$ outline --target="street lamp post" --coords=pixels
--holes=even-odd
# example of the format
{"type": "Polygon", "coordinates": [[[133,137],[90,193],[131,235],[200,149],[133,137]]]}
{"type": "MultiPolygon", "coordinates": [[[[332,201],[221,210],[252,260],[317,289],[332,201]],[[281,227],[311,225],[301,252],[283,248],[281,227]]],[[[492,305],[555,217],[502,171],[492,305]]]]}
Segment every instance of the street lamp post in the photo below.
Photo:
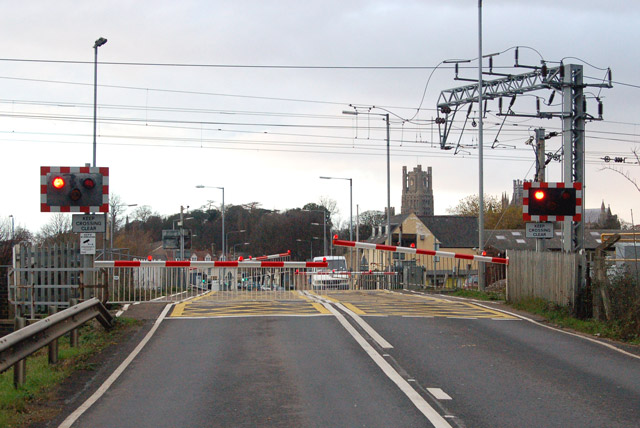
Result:
{"type": "MultiPolygon", "coordinates": [[[[391,226],[390,219],[391,213],[390,208],[390,128],[389,113],[373,113],[367,112],[367,114],[372,114],[382,116],[386,122],[386,150],[387,172],[387,219],[387,230],[386,245],[391,245],[391,226]]],[[[343,114],[350,115],[359,115],[358,111],[351,111],[347,110],[342,112],[343,114]]],[[[391,253],[389,253],[388,265],[390,270],[391,264],[391,253]]]]}
{"type": "Polygon", "coordinates": [[[310,240],[296,239],[297,242],[309,242],[310,244],[310,260],[313,260],[313,240],[319,240],[319,238],[317,237],[312,237],[310,240]]]}
{"type": "Polygon", "coordinates": [[[244,229],[236,231],[231,231],[226,234],[226,240],[225,242],[229,243],[228,239],[228,235],[236,233],[243,233],[247,231],[244,229]]]}
{"type": "MultiPolygon", "coordinates": [[[[326,257],[328,249],[327,248],[327,244],[326,221],[327,213],[323,206],[323,210],[304,210],[302,211],[313,212],[322,212],[323,216],[323,246],[324,254],[326,257]]],[[[313,225],[319,225],[319,223],[310,223],[313,225]]]]}
{"type": "Polygon", "coordinates": [[[349,229],[349,233],[350,241],[353,241],[353,226],[352,222],[353,218],[352,211],[352,178],[332,177],[321,176],[320,178],[323,179],[333,179],[344,180],[348,180],[350,184],[350,212],[349,229]]]}
{"type": "Polygon", "coordinates": [[[116,208],[125,207],[134,207],[138,205],[136,204],[119,204],[121,205],[116,205],[111,207],[111,211],[110,234],[110,254],[112,261],[113,259],[113,245],[115,229],[115,223],[117,212],[116,213],[116,208]]]}
{"type": "Polygon", "coordinates": [[[225,216],[224,193],[224,187],[214,186],[213,186],[196,185],[196,188],[210,188],[221,189],[222,191],[222,209],[221,207],[222,213],[222,260],[226,260],[225,256],[226,252],[225,229],[225,216]]]}
{"type": "Polygon", "coordinates": [[[15,238],[14,220],[14,216],[12,214],[8,216],[11,218],[11,240],[12,242],[15,238]]]}
{"type": "Polygon", "coordinates": [[[238,243],[233,245],[233,260],[236,260],[236,247],[239,246],[247,246],[251,244],[249,242],[245,242],[243,243],[238,243]]]}
{"type": "Polygon", "coordinates": [[[97,69],[98,47],[102,46],[107,43],[107,39],[101,37],[96,40],[93,47],[95,52],[94,67],[94,106],[93,129],[93,167],[96,167],[96,152],[97,144],[96,140],[97,124],[97,69]]]}

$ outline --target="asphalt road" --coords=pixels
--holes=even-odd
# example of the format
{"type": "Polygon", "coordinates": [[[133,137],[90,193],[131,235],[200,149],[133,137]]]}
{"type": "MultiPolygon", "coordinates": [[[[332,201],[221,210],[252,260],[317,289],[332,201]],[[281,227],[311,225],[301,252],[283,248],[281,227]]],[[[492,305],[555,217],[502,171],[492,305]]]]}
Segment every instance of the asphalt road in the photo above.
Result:
{"type": "Polygon", "coordinates": [[[425,427],[438,426],[465,427],[638,427],[640,419],[640,360],[602,346],[525,321],[483,314],[481,308],[467,305],[467,317],[459,306],[450,311],[446,302],[387,294],[368,301],[333,296],[353,310],[361,309],[362,319],[394,347],[384,350],[339,305],[331,304],[348,321],[347,328],[335,315],[295,316],[290,309],[286,316],[218,316],[199,318],[169,318],[163,321],[149,343],[105,394],[79,418],[73,427],[425,427]],[[425,416],[425,406],[435,411],[446,425],[425,416]],[[418,398],[398,387],[404,382],[418,398]],[[395,315],[382,316],[386,310],[395,315]]]}

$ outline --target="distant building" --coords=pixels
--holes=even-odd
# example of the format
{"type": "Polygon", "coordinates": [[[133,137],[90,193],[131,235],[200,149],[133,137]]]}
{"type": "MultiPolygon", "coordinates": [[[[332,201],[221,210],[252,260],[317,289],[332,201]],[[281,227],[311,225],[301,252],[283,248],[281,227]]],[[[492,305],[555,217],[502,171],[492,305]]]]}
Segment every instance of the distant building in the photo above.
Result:
{"type": "Polygon", "coordinates": [[[428,167],[427,171],[423,171],[421,165],[417,165],[411,172],[407,172],[407,167],[403,165],[403,176],[402,199],[401,214],[409,214],[414,213],[417,217],[426,216],[434,216],[434,210],[433,186],[432,177],[432,168],[428,167]]]}
{"type": "Polygon", "coordinates": [[[518,179],[519,180],[513,180],[513,193],[511,201],[511,204],[518,206],[522,206],[523,202],[523,181],[518,179]]]}

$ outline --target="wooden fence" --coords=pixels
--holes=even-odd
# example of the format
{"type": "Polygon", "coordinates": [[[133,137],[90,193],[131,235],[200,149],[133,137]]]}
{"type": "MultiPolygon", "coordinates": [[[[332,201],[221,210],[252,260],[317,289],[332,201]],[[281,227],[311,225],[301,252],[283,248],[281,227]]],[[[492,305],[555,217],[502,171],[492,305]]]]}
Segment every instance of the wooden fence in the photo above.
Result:
{"type": "Polygon", "coordinates": [[[507,301],[514,303],[530,297],[538,297],[565,307],[575,308],[580,266],[584,266],[583,255],[555,252],[508,251],[509,263],[507,271],[507,280],[506,295],[507,301]]]}
{"type": "Polygon", "coordinates": [[[33,316],[33,311],[45,311],[47,306],[68,306],[70,298],[77,297],[77,292],[80,282],[80,272],[82,264],[79,248],[75,243],[71,244],[54,245],[47,247],[34,246],[24,243],[20,243],[14,247],[14,268],[10,270],[9,281],[9,302],[22,314],[30,310],[33,316]]]}

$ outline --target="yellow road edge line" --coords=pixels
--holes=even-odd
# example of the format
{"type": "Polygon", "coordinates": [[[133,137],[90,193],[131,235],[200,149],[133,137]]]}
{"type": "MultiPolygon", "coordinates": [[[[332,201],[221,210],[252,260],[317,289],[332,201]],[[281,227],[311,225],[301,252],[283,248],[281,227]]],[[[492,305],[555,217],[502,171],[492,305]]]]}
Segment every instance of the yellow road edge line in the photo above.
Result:
{"type": "Polygon", "coordinates": [[[350,310],[358,315],[366,315],[366,312],[365,312],[356,306],[350,303],[348,303],[344,302],[346,303],[341,303],[350,310]]]}
{"type": "Polygon", "coordinates": [[[485,311],[497,315],[501,318],[505,318],[508,319],[513,318],[517,318],[510,315],[507,315],[503,313],[484,307],[476,305],[472,303],[464,302],[459,302],[467,306],[469,306],[480,310],[484,312],[485,311]]]}
{"type": "Polygon", "coordinates": [[[315,302],[312,303],[312,305],[316,310],[322,314],[331,314],[331,312],[330,311],[326,309],[326,307],[319,303],[315,302]]]}

